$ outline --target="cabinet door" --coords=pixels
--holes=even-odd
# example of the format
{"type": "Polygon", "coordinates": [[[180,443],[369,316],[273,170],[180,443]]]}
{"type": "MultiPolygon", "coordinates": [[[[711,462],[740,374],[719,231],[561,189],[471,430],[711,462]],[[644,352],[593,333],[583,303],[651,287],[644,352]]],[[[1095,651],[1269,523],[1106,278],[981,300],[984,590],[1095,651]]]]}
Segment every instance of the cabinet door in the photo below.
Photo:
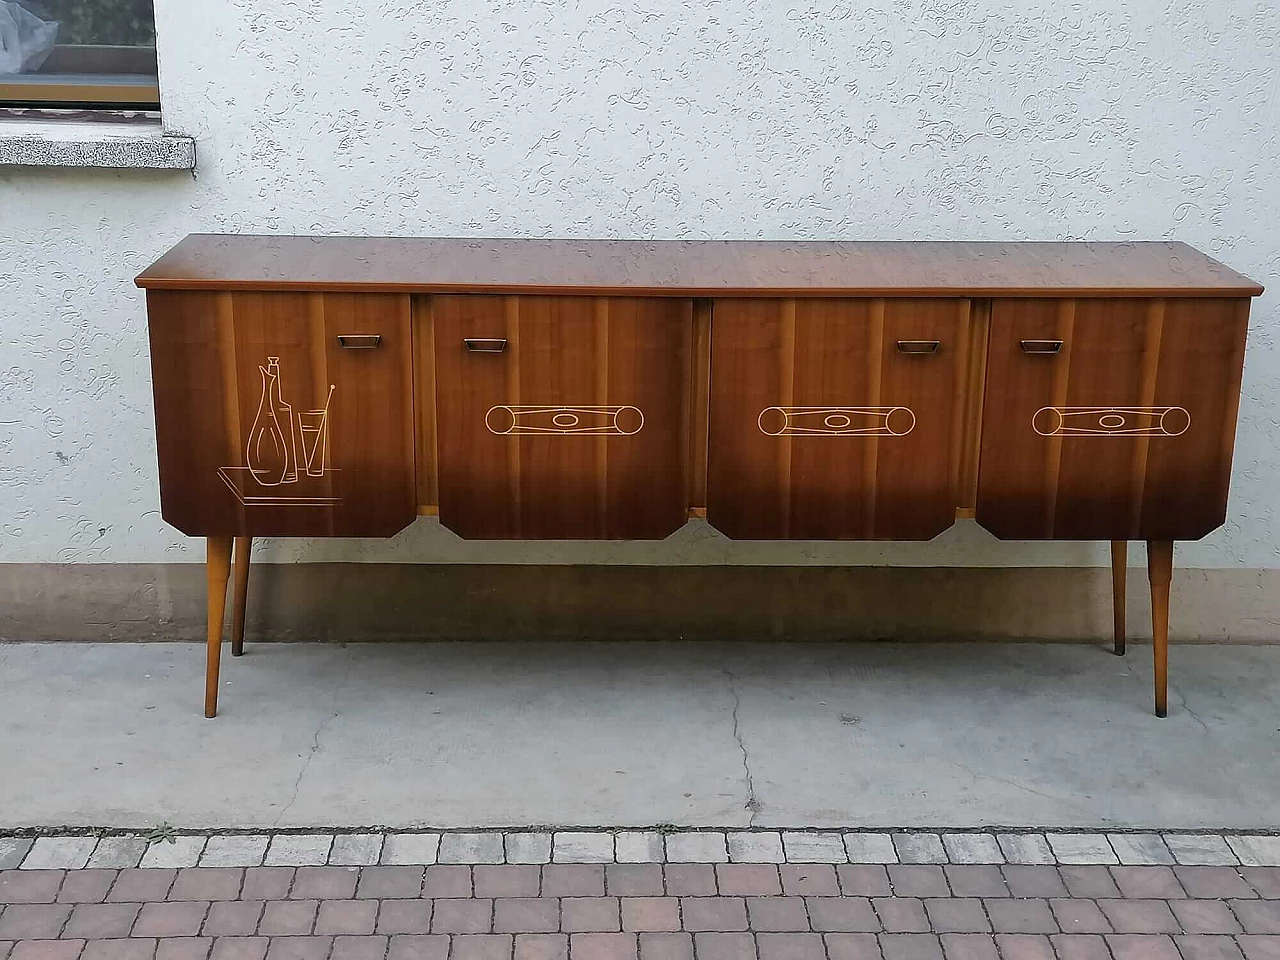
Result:
{"type": "Polygon", "coordinates": [[[953,524],[960,449],[960,419],[969,336],[969,303],[953,299],[728,299],[715,301],[712,323],[708,522],[734,539],[930,539],[953,524]]]}
{"type": "Polygon", "coordinates": [[[660,539],[687,522],[687,402],[692,324],[691,301],[682,299],[451,295],[432,297],[430,311],[434,332],[439,508],[440,522],[465,538],[660,539]]]}
{"type": "Polygon", "coordinates": [[[1167,299],[996,300],[992,308],[976,520],[1004,539],[1197,539],[1224,522],[1247,322],[1248,299],[1167,299]]]}
{"type": "Polygon", "coordinates": [[[316,536],[391,536],[415,518],[409,298],[395,295],[149,291],[148,302],[163,517],[189,535],[316,536]]]}

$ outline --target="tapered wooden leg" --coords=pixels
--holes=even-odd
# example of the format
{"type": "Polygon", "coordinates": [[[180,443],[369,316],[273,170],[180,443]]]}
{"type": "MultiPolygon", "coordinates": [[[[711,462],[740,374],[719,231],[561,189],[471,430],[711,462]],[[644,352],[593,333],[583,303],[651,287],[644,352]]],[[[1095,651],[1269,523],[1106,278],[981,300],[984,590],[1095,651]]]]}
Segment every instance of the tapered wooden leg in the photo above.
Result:
{"type": "Polygon", "coordinates": [[[1148,569],[1151,592],[1153,635],[1154,666],[1155,711],[1157,717],[1167,717],[1168,618],[1173,559],[1173,541],[1147,541],[1148,569]]]}
{"type": "Polygon", "coordinates": [[[1126,654],[1126,586],[1127,564],[1127,541],[1111,541],[1112,582],[1113,582],[1114,653],[1120,657],[1126,654]]]}
{"type": "Polygon", "coordinates": [[[234,537],[234,574],[232,640],[231,652],[233,656],[242,656],[245,625],[247,589],[249,575],[250,557],[252,537],[234,537]]]}
{"type": "Polygon", "coordinates": [[[227,585],[230,573],[233,537],[229,536],[212,536],[207,538],[207,558],[206,563],[208,595],[207,600],[207,664],[205,698],[205,717],[210,718],[216,717],[218,692],[221,644],[227,585]]]}

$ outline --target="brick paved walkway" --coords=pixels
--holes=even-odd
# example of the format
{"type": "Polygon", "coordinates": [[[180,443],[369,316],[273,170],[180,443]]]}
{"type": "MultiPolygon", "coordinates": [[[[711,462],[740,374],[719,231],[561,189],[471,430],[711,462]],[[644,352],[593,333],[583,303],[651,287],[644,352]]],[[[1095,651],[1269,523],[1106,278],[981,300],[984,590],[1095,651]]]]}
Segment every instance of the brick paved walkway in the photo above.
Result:
{"type": "Polygon", "coordinates": [[[1274,960],[1280,960],[1280,867],[1212,866],[659,863],[550,864],[336,867],[29,869],[0,871],[0,960],[327,960],[923,960],[1274,960]]]}

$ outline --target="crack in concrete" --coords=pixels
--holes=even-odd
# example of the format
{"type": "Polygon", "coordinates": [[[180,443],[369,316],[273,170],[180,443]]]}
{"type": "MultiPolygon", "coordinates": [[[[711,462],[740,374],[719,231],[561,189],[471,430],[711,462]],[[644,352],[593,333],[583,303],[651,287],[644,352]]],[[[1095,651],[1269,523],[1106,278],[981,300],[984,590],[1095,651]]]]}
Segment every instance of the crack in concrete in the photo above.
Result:
{"type": "Polygon", "coordinates": [[[1170,689],[1176,694],[1181,704],[1182,709],[1198,723],[1206,734],[1211,734],[1212,732],[1206,722],[1193,710],[1189,706],[1185,694],[1177,687],[1170,685],[1170,689]]]}
{"type": "Polygon", "coordinates": [[[321,721],[314,732],[313,739],[313,744],[300,769],[292,789],[292,794],[290,799],[277,815],[272,826],[278,826],[281,820],[297,801],[300,791],[300,784],[320,747],[320,737],[325,728],[339,716],[342,711],[335,711],[332,715],[321,721]]]}
{"type": "Polygon", "coordinates": [[[755,819],[760,809],[761,805],[756,795],[749,755],[741,730],[739,712],[741,704],[741,698],[736,686],[736,679],[733,673],[726,669],[725,675],[728,679],[728,686],[734,702],[732,716],[733,735],[741,754],[747,798],[744,808],[749,811],[747,826],[750,828],[755,826],[755,819]]]}

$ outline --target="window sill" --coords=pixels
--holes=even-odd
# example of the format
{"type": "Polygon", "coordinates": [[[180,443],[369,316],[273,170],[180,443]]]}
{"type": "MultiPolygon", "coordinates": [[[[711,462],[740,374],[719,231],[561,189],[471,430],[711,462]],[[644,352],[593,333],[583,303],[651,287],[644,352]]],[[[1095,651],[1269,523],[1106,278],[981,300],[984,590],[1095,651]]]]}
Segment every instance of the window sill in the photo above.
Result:
{"type": "Polygon", "coordinates": [[[192,137],[165,135],[160,123],[118,123],[71,121],[0,120],[0,166],[21,166],[176,170],[193,170],[196,164],[195,141],[192,137]]]}

